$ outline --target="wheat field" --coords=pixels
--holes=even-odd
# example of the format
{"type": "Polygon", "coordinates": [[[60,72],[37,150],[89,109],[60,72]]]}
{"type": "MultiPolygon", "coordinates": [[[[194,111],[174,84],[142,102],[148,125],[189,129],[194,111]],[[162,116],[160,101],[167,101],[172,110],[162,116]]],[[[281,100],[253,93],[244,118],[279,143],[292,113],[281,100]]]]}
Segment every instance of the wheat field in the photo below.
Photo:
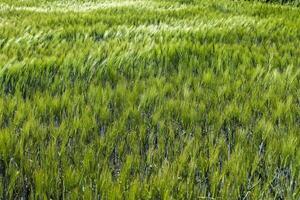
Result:
{"type": "Polygon", "coordinates": [[[260,2],[255,1],[208,0],[0,0],[0,199],[35,199],[39,200],[54,199],[166,199],[238,199],[242,200],[259,199],[300,199],[300,9],[295,1],[260,2]]]}

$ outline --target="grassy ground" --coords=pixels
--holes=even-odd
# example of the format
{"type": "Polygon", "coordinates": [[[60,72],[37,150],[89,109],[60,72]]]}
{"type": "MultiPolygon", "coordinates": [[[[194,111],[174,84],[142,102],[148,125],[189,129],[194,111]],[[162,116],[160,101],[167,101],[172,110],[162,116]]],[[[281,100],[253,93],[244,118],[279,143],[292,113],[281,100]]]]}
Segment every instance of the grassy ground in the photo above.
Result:
{"type": "Polygon", "coordinates": [[[24,1],[0,0],[0,199],[195,199],[300,199],[300,193],[300,33],[300,10],[296,7],[250,2],[225,0],[177,1],[150,0],[102,1],[97,0],[49,1],[28,0],[24,1]]]}

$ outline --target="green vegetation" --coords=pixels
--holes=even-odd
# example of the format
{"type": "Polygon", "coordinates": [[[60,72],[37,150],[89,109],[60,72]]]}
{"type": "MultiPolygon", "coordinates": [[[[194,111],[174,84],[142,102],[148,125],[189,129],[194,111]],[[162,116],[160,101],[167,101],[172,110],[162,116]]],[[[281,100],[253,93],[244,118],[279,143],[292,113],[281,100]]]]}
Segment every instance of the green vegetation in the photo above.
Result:
{"type": "Polygon", "coordinates": [[[25,1],[9,0],[0,0],[0,199],[189,199],[300,199],[300,191],[300,9],[296,7],[254,2],[223,0],[180,1],[146,0],[109,1],[89,0],[51,1],[29,0],[25,1]]]}
{"type": "Polygon", "coordinates": [[[258,1],[269,3],[276,3],[287,4],[296,5],[300,5],[300,0],[260,0],[258,1]]]}

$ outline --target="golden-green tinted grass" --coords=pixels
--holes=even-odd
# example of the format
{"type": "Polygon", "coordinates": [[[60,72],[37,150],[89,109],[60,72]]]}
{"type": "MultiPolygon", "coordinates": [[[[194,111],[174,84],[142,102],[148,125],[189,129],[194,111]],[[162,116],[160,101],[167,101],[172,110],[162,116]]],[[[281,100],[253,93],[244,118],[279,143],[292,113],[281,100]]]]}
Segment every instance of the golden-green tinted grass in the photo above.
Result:
{"type": "Polygon", "coordinates": [[[182,0],[130,0],[118,1],[82,0],[48,1],[28,0],[24,1],[10,0],[0,0],[0,199],[215,199],[300,199],[300,191],[300,12],[299,8],[287,5],[225,0],[196,0],[186,2],[182,0]]]}

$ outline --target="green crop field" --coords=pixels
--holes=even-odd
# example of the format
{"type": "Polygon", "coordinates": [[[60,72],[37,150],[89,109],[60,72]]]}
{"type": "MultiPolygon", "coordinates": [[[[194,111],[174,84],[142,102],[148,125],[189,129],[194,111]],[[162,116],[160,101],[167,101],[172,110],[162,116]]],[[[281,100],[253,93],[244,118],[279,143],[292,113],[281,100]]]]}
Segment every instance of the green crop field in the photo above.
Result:
{"type": "Polygon", "coordinates": [[[121,199],[161,199],[254,200],[259,199],[300,200],[300,12],[299,1],[283,0],[272,1],[194,0],[0,0],[0,200],[35,199],[39,200],[86,199],[108,200],[121,199]]]}

